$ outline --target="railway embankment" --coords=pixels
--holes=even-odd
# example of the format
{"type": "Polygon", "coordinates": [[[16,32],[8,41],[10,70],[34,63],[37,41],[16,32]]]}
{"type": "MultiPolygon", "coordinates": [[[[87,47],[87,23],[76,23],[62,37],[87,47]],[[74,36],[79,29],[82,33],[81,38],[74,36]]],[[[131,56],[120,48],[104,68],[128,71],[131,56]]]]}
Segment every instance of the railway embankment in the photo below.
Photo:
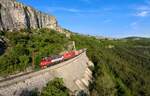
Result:
{"type": "Polygon", "coordinates": [[[64,83],[67,88],[72,92],[74,93],[83,90],[87,92],[88,92],[88,89],[89,83],[92,79],[92,73],[89,68],[89,66],[93,66],[93,63],[90,61],[89,60],[87,56],[86,57],[86,52],[84,52],[80,54],[80,55],[69,60],[58,64],[37,72],[33,72],[29,74],[17,77],[12,79],[8,79],[2,82],[0,82],[0,96],[20,96],[20,95],[25,93],[26,94],[32,90],[37,89],[40,91],[49,81],[54,79],[56,77],[62,78],[64,79],[64,83]]]}

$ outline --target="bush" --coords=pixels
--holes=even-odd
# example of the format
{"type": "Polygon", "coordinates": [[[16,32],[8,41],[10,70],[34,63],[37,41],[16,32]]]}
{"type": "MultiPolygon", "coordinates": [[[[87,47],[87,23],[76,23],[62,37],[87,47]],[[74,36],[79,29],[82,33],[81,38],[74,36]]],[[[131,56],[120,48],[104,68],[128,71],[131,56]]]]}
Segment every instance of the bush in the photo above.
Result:
{"type": "Polygon", "coordinates": [[[63,79],[59,78],[55,78],[55,79],[49,82],[46,87],[44,87],[41,93],[41,96],[69,96],[69,92],[67,88],[63,86],[64,82],[63,84],[63,79]]]}

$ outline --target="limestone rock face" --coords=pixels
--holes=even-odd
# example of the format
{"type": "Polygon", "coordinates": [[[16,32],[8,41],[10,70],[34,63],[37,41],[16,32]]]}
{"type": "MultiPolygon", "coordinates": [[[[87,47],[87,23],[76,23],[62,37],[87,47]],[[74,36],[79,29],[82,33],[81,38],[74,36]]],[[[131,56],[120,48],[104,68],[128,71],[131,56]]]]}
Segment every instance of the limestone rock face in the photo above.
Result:
{"type": "Polygon", "coordinates": [[[38,28],[50,28],[55,30],[62,31],[61,29],[62,28],[58,26],[56,18],[53,16],[51,16],[47,14],[45,14],[30,7],[26,6],[21,3],[20,3],[15,0],[0,0],[0,31],[4,30],[8,31],[24,29],[28,29],[33,28],[33,29],[38,28]]]}

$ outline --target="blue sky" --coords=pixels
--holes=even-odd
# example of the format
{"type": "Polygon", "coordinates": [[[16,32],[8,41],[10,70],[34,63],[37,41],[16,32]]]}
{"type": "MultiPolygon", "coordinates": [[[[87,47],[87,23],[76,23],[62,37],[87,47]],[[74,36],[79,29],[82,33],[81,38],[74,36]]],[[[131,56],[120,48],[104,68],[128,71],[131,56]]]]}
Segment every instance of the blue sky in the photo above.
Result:
{"type": "Polygon", "coordinates": [[[135,36],[150,37],[150,0],[17,0],[27,5],[29,5],[37,9],[46,13],[54,15],[57,19],[59,23],[62,27],[66,28],[74,32],[85,34],[100,36],[113,37],[121,38],[119,37],[135,36]]]}

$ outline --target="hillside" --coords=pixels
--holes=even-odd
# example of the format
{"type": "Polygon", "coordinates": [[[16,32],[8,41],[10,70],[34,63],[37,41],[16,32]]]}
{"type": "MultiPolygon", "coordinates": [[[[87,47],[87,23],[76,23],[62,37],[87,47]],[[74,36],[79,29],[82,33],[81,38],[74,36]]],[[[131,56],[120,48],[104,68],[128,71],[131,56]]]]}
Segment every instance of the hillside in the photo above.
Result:
{"type": "Polygon", "coordinates": [[[121,40],[98,40],[93,37],[88,37],[79,35],[76,35],[72,36],[72,39],[76,41],[76,45],[79,49],[82,48],[88,48],[88,55],[90,59],[94,62],[95,66],[93,70],[94,74],[93,73],[94,79],[93,85],[92,83],[90,87],[91,92],[91,96],[149,96],[150,94],[149,89],[150,91],[150,76],[149,78],[150,70],[150,43],[149,39],[129,40],[119,39],[121,40]]]}
{"type": "Polygon", "coordinates": [[[29,31],[23,30],[20,32],[1,32],[1,36],[5,41],[6,50],[0,55],[0,63],[1,67],[0,68],[0,72],[1,76],[5,76],[9,74],[13,74],[31,69],[32,63],[32,55],[35,50],[36,53],[34,61],[36,65],[37,70],[39,66],[39,62],[41,58],[49,55],[57,54],[68,49],[68,45],[70,41],[76,41],[76,48],[79,49],[83,48],[87,48],[87,52],[88,56],[93,62],[96,67],[92,68],[93,72],[94,81],[89,88],[91,92],[91,96],[146,96],[150,95],[149,89],[150,91],[150,76],[149,78],[150,70],[150,39],[146,38],[147,39],[137,39],[139,40],[127,39],[110,40],[102,39],[97,39],[94,37],[75,34],[72,34],[70,39],[66,38],[66,36],[57,32],[53,30],[45,29],[38,30],[33,30],[29,31]]]}
{"type": "Polygon", "coordinates": [[[5,43],[1,45],[5,46],[7,46],[6,47],[0,56],[0,76],[5,76],[21,72],[26,71],[31,71],[32,69],[32,64],[34,61],[36,69],[39,69],[39,64],[42,57],[46,57],[46,56],[59,54],[59,53],[67,50],[70,43],[69,44],[69,39],[63,34],[61,34],[58,32],[54,30],[46,29],[36,29],[34,30],[29,30],[31,31],[24,30],[20,31],[8,32],[1,32],[0,38],[2,38],[5,42],[5,43]],[[33,54],[35,54],[34,56],[34,60],[33,58],[33,54]]]}

